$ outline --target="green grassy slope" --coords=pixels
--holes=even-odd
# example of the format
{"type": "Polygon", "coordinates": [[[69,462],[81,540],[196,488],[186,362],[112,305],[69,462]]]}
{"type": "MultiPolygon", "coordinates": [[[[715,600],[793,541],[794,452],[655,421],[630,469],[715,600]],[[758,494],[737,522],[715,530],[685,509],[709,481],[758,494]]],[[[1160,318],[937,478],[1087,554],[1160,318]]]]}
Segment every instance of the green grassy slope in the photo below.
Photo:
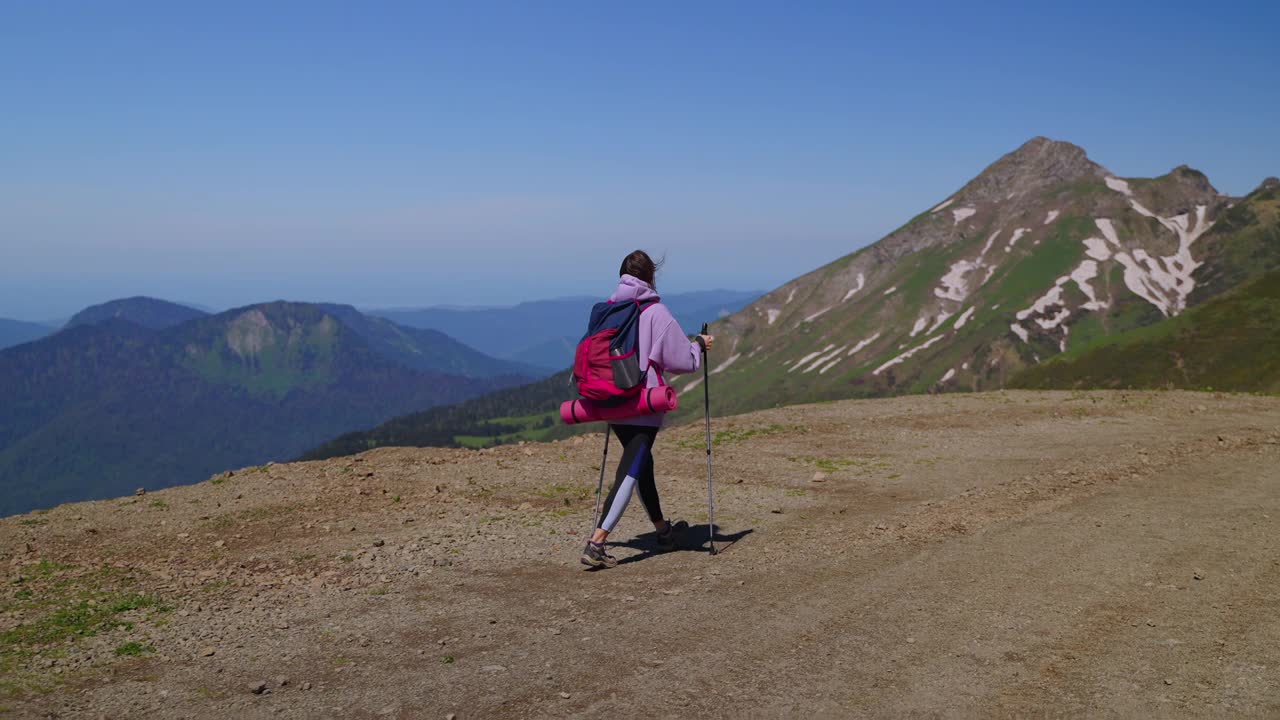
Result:
{"type": "Polygon", "coordinates": [[[499,390],[454,405],[438,407],[392,419],[370,430],[347,433],[306,452],[300,459],[313,460],[353,454],[376,447],[393,446],[419,446],[478,447],[522,440],[545,440],[568,436],[577,431],[560,423],[558,411],[561,402],[575,396],[568,370],[527,385],[499,390]]]}

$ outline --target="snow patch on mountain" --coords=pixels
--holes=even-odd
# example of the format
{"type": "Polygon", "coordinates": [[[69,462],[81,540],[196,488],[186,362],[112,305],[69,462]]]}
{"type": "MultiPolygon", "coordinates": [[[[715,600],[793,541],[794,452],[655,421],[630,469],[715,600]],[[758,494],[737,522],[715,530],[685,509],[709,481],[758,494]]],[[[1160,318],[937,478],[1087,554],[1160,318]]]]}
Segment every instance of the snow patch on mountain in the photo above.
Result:
{"type": "Polygon", "coordinates": [[[1048,212],[1043,224],[1048,225],[1052,223],[1059,215],[1059,210],[1054,209],[1048,212]]]}
{"type": "Polygon", "coordinates": [[[709,374],[716,374],[721,372],[729,367],[742,356],[739,354],[733,354],[723,362],[710,371],[709,374]]]}
{"type": "Polygon", "coordinates": [[[975,307],[971,307],[962,313],[955,323],[953,327],[955,330],[959,330],[967,323],[969,319],[976,310],[976,305],[975,307]]]}
{"type": "Polygon", "coordinates": [[[945,311],[941,311],[932,326],[926,331],[926,335],[931,334],[949,318],[953,316],[953,314],[945,311]]]}
{"type": "Polygon", "coordinates": [[[827,307],[823,308],[810,315],[805,317],[804,322],[811,322],[826,313],[832,309],[832,305],[827,307]]]}
{"type": "Polygon", "coordinates": [[[781,313],[781,311],[777,309],[768,309],[767,312],[767,321],[770,326],[777,320],[781,313]]]}
{"type": "Polygon", "coordinates": [[[807,367],[801,373],[808,373],[829,362],[836,358],[847,349],[847,345],[840,347],[829,353],[826,353],[816,359],[807,367]]]}
{"type": "Polygon", "coordinates": [[[945,383],[951,379],[957,374],[955,368],[951,368],[944,375],[939,382],[941,383],[945,383]]]}
{"type": "Polygon", "coordinates": [[[1110,219],[1096,219],[1095,223],[1106,239],[1119,248],[1113,258],[1123,266],[1126,286],[1133,292],[1154,305],[1166,316],[1177,315],[1186,308],[1186,300],[1195,287],[1193,273],[1201,264],[1191,255],[1191,246],[1212,226],[1207,220],[1207,206],[1196,205],[1194,224],[1186,212],[1169,218],[1156,215],[1134,200],[1130,200],[1130,206],[1138,213],[1155,219],[1164,227],[1174,233],[1178,240],[1178,250],[1172,255],[1153,258],[1142,248],[1133,249],[1132,253],[1124,251],[1110,219]]]}
{"type": "Polygon", "coordinates": [[[1116,232],[1110,219],[1103,218],[1099,219],[1095,219],[1095,224],[1102,233],[1106,240],[1113,244],[1118,248],[1122,248],[1116,232]]]}
{"type": "Polygon", "coordinates": [[[934,294],[937,298],[962,302],[969,294],[970,290],[965,276],[975,270],[986,267],[987,272],[982,282],[983,285],[990,279],[996,268],[985,263],[985,257],[996,239],[1002,231],[998,230],[990,235],[977,259],[973,260],[961,260],[951,265],[948,271],[940,280],[941,286],[934,289],[934,294]]]}
{"type": "Polygon", "coordinates": [[[1035,301],[1031,307],[1017,312],[1015,316],[1017,320],[1021,321],[1033,315],[1043,314],[1049,308],[1055,306],[1062,305],[1062,285],[1071,278],[1063,277],[1058,279],[1053,287],[1047,292],[1035,301]]]}
{"type": "Polygon", "coordinates": [[[1129,184],[1124,180],[1114,176],[1107,176],[1104,180],[1108,188],[1121,193],[1127,196],[1131,196],[1132,194],[1129,184]]]}
{"type": "Polygon", "coordinates": [[[887,296],[891,294],[897,290],[897,286],[893,286],[883,292],[882,295],[887,296]]]}
{"type": "MultiPolygon", "coordinates": [[[[1038,318],[1034,321],[1044,329],[1050,330],[1060,326],[1070,314],[1070,310],[1064,307],[1054,315],[1048,318],[1038,318]]],[[[1063,327],[1064,331],[1068,328],[1063,327]]]]}
{"type": "Polygon", "coordinates": [[[964,276],[970,272],[982,266],[981,260],[976,261],[960,260],[953,264],[949,270],[940,280],[942,285],[933,291],[935,296],[941,299],[949,299],[959,302],[964,300],[968,293],[967,283],[964,276]]]}
{"type": "Polygon", "coordinates": [[[962,221],[976,214],[976,209],[972,207],[961,207],[953,210],[954,224],[957,225],[962,221]]]}
{"type": "Polygon", "coordinates": [[[995,240],[1003,230],[996,230],[987,240],[980,255],[980,259],[985,256],[992,246],[995,240]]]}
{"type": "Polygon", "coordinates": [[[794,364],[788,371],[790,373],[797,369],[814,358],[818,356],[826,353],[836,346],[833,344],[829,344],[825,348],[811,353],[803,357],[794,364]]]}
{"type": "Polygon", "coordinates": [[[873,371],[872,375],[878,375],[884,370],[888,368],[901,363],[908,359],[918,352],[927,348],[946,337],[945,335],[940,335],[928,340],[921,344],[906,351],[885,363],[873,371]]]}
{"type": "Polygon", "coordinates": [[[935,207],[929,212],[934,213],[941,211],[950,205],[954,202],[955,198],[951,198],[944,201],[935,207]]]}
{"type": "Polygon", "coordinates": [[[1081,308],[1088,310],[1099,310],[1107,308],[1109,304],[1098,300],[1096,293],[1089,281],[1098,275],[1098,262],[1092,259],[1088,259],[1081,262],[1079,266],[1073,270],[1070,276],[1080,290],[1089,299],[1081,308]]]}
{"type": "Polygon", "coordinates": [[[878,332],[870,337],[858,342],[856,345],[849,350],[846,356],[850,357],[869,345],[880,337],[881,333],[878,332]]]}
{"type": "Polygon", "coordinates": [[[915,323],[910,333],[910,337],[913,337],[920,333],[928,324],[928,317],[919,317],[915,323]]]}
{"type": "Polygon", "coordinates": [[[1017,228],[1008,242],[1005,248],[1006,253],[1011,252],[1014,246],[1020,238],[1030,231],[1028,228],[1017,228]]]}
{"type": "Polygon", "coordinates": [[[857,282],[856,286],[848,291],[841,302],[847,301],[855,294],[864,288],[865,284],[865,277],[863,273],[859,273],[857,277],[857,282]]]}
{"type": "Polygon", "coordinates": [[[1098,261],[1105,261],[1111,258],[1112,253],[1108,247],[1105,240],[1099,238],[1091,237],[1086,238],[1082,241],[1086,248],[1086,255],[1098,261]]]}
{"type": "Polygon", "coordinates": [[[1015,334],[1019,336],[1024,343],[1029,342],[1029,332],[1017,323],[1012,323],[1010,328],[1015,334]]]}

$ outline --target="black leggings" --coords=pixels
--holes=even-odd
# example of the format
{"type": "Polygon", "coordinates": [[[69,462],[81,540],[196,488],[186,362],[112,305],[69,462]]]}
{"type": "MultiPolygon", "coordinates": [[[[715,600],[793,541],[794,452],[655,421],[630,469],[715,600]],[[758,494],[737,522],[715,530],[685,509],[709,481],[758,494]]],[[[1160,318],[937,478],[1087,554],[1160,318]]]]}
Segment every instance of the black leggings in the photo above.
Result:
{"type": "Polygon", "coordinates": [[[658,427],[627,425],[612,425],[612,430],[624,447],[623,456],[618,466],[615,481],[605,501],[599,525],[601,529],[611,532],[619,521],[634,491],[638,488],[641,500],[651,521],[657,523],[663,519],[654,477],[654,466],[652,451],[658,427]]]}

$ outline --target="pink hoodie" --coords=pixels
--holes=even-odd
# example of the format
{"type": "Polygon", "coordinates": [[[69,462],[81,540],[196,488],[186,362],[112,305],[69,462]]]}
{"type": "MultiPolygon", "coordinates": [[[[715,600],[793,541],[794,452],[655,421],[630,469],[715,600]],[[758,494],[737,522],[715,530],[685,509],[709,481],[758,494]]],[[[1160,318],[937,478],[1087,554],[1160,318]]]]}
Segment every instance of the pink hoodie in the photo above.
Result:
{"type": "MultiPolygon", "coordinates": [[[[655,370],[647,375],[647,387],[659,386],[661,373],[679,374],[693,372],[701,367],[701,347],[695,342],[690,341],[666,306],[658,302],[644,309],[639,326],[639,351],[642,371],[651,367],[655,370]]],[[[620,279],[618,286],[609,299],[614,302],[637,300],[642,301],[660,301],[660,297],[650,284],[628,274],[623,274],[620,279]]],[[[663,415],[649,415],[626,419],[615,423],[661,427],[663,420],[663,415]]]]}

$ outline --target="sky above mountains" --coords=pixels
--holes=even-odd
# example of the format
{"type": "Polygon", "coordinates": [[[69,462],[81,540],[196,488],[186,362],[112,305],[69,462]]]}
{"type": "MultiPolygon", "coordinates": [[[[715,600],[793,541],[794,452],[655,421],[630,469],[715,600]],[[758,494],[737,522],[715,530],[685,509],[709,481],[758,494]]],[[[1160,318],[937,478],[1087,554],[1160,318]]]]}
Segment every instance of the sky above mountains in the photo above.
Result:
{"type": "Polygon", "coordinates": [[[340,3],[91,4],[49,3],[0,4],[0,316],[45,321],[113,297],[147,294],[219,308],[277,298],[388,306],[498,303],[611,290],[620,257],[637,246],[668,258],[659,287],[681,291],[712,287],[768,289],[875,240],[951,193],[991,162],[1036,134],[1072,141],[1120,176],[1155,176],[1182,162],[1203,170],[1221,191],[1241,195],[1280,170],[1277,5],[1263,2],[1223,9],[1180,1],[1145,10],[1116,3],[1076,3],[1054,7],[930,4],[867,10],[853,4],[663,3],[628,4],[386,3],[374,14],[340,3]]]}

